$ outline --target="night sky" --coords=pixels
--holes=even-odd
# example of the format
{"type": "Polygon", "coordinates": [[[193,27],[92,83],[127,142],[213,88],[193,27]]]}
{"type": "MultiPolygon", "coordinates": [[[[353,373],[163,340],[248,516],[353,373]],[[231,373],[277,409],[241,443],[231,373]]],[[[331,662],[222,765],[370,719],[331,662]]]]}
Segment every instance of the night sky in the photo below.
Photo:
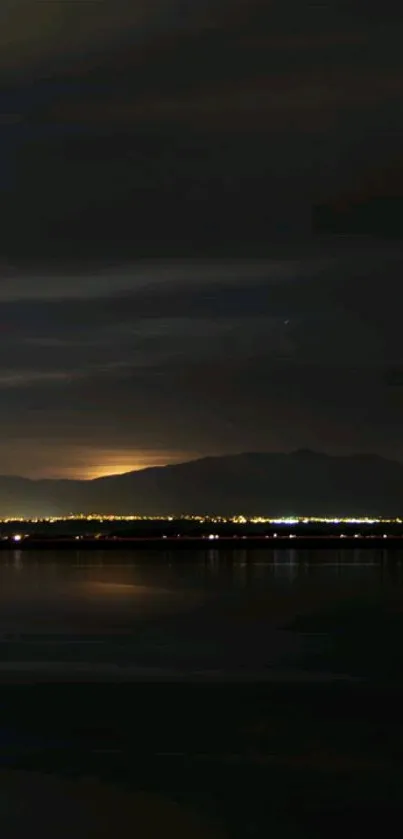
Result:
{"type": "Polygon", "coordinates": [[[400,0],[333,0],[309,3],[299,0],[6,0],[0,7],[0,271],[0,473],[36,476],[89,477],[231,451],[288,451],[302,447],[337,453],[370,451],[403,460],[403,143],[403,15],[400,0]]]}

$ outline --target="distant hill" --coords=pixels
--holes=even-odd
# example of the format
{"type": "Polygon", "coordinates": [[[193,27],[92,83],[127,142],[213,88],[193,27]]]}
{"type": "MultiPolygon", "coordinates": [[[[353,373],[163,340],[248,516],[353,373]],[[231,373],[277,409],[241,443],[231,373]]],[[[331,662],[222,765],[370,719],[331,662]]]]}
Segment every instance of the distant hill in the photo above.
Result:
{"type": "Polygon", "coordinates": [[[31,480],[24,478],[0,476],[0,517],[15,516],[45,516],[95,512],[107,514],[174,515],[193,513],[230,515],[240,513],[272,516],[295,515],[401,515],[403,511],[403,465],[374,455],[334,456],[302,450],[289,454],[249,453],[218,457],[209,457],[181,464],[153,468],[86,481],[54,480],[31,480]]]}

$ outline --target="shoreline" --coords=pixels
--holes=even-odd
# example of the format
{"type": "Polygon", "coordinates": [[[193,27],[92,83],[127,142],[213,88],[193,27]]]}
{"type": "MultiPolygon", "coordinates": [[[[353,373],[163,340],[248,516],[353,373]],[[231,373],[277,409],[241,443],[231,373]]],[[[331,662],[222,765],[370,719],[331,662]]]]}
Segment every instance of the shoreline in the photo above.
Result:
{"type": "Polygon", "coordinates": [[[273,551],[302,549],[317,550],[330,549],[334,550],[357,549],[403,550],[403,535],[386,537],[370,536],[363,537],[319,536],[243,537],[236,536],[228,537],[209,538],[181,536],[167,537],[114,537],[92,538],[81,537],[37,538],[28,536],[17,541],[11,537],[0,541],[0,551],[59,550],[77,551],[86,550],[139,550],[143,549],[169,552],[187,550],[204,552],[241,551],[256,549],[273,551]]]}

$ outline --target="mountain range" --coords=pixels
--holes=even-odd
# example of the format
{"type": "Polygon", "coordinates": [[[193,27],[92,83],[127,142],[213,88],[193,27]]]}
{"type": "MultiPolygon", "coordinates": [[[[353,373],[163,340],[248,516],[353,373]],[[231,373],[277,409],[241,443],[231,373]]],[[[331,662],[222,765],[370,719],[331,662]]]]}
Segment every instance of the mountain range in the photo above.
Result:
{"type": "Polygon", "coordinates": [[[0,517],[45,517],[84,513],[127,515],[176,515],[195,514],[284,516],[288,515],[347,516],[400,516],[403,512],[403,465],[376,455],[333,456],[306,450],[300,450],[289,454],[273,453],[250,453],[204,458],[175,465],[147,468],[142,470],[90,480],[34,480],[20,477],[0,476],[0,517]]]}

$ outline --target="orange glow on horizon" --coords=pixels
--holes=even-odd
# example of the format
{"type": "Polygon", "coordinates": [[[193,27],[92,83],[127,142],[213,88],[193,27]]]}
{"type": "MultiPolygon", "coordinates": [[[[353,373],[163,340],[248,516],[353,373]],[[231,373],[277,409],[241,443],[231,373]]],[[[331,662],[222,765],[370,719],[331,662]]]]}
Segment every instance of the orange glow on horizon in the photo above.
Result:
{"type": "Polygon", "coordinates": [[[130,464],[115,464],[89,467],[87,471],[83,472],[81,470],[80,474],[75,473],[74,478],[79,479],[89,480],[116,475],[120,475],[135,471],[139,471],[152,465],[164,465],[164,462],[151,464],[147,462],[140,464],[137,462],[130,464]]]}
{"type": "Polygon", "coordinates": [[[120,453],[115,451],[85,452],[87,461],[84,465],[84,456],[76,466],[72,465],[66,469],[58,470],[58,476],[78,480],[90,480],[115,475],[119,475],[154,467],[162,467],[196,459],[199,455],[194,453],[184,452],[161,451],[157,452],[153,451],[133,452],[124,451],[120,453]],[[92,461],[91,465],[87,464],[90,456],[92,461]]]}
{"type": "Polygon", "coordinates": [[[204,455],[198,452],[174,450],[143,449],[139,451],[135,449],[100,449],[90,445],[86,448],[80,447],[72,447],[64,451],[52,445],[46,445],[43,456],[41,450],[32,454],[32,450],[26,451],[24,446],[20,446],[19,455],[20,466],[14,461],[14,468],[5,469],[3,474],[33,479],[62,480],[90,480],[115,475],[119,475],[154,467],[162,467],[195,460],[204,455]]]}
{"type": "Polygon", "coordinates": [[[26,477],[34,480],[41,479],[56,479],[87,480],[114,475],[122,474],[157,466],[162,466],[194,459],[192,453],[176,451],[154,450],[143,450],[139,452],[134,449],[130,450],[100,449],[94,447],[82,448],[73,447],[64,451],[52,446],[47,446],[42,456],[31,457],[32,452],[26,453],[20,446],[21,464],[14,462],[14,468],[4,469],[3,474],[13,476],[26,477]]]}
{"type": "Polygon", "coordinates": [[[118,475],[153,467],[164,466],[185,461],[192,458],[187,454],[175,454],[163,452],[156,454],[151,453],[138,454],[132,461],[120,459],[115,455],[112,459],[112,456],[100,457],[101,462],[97,465],[90,466],[86,471],[82,470],[80,476],[76,473],[75,477],[90,480],[114,475],[118,475]]]}

